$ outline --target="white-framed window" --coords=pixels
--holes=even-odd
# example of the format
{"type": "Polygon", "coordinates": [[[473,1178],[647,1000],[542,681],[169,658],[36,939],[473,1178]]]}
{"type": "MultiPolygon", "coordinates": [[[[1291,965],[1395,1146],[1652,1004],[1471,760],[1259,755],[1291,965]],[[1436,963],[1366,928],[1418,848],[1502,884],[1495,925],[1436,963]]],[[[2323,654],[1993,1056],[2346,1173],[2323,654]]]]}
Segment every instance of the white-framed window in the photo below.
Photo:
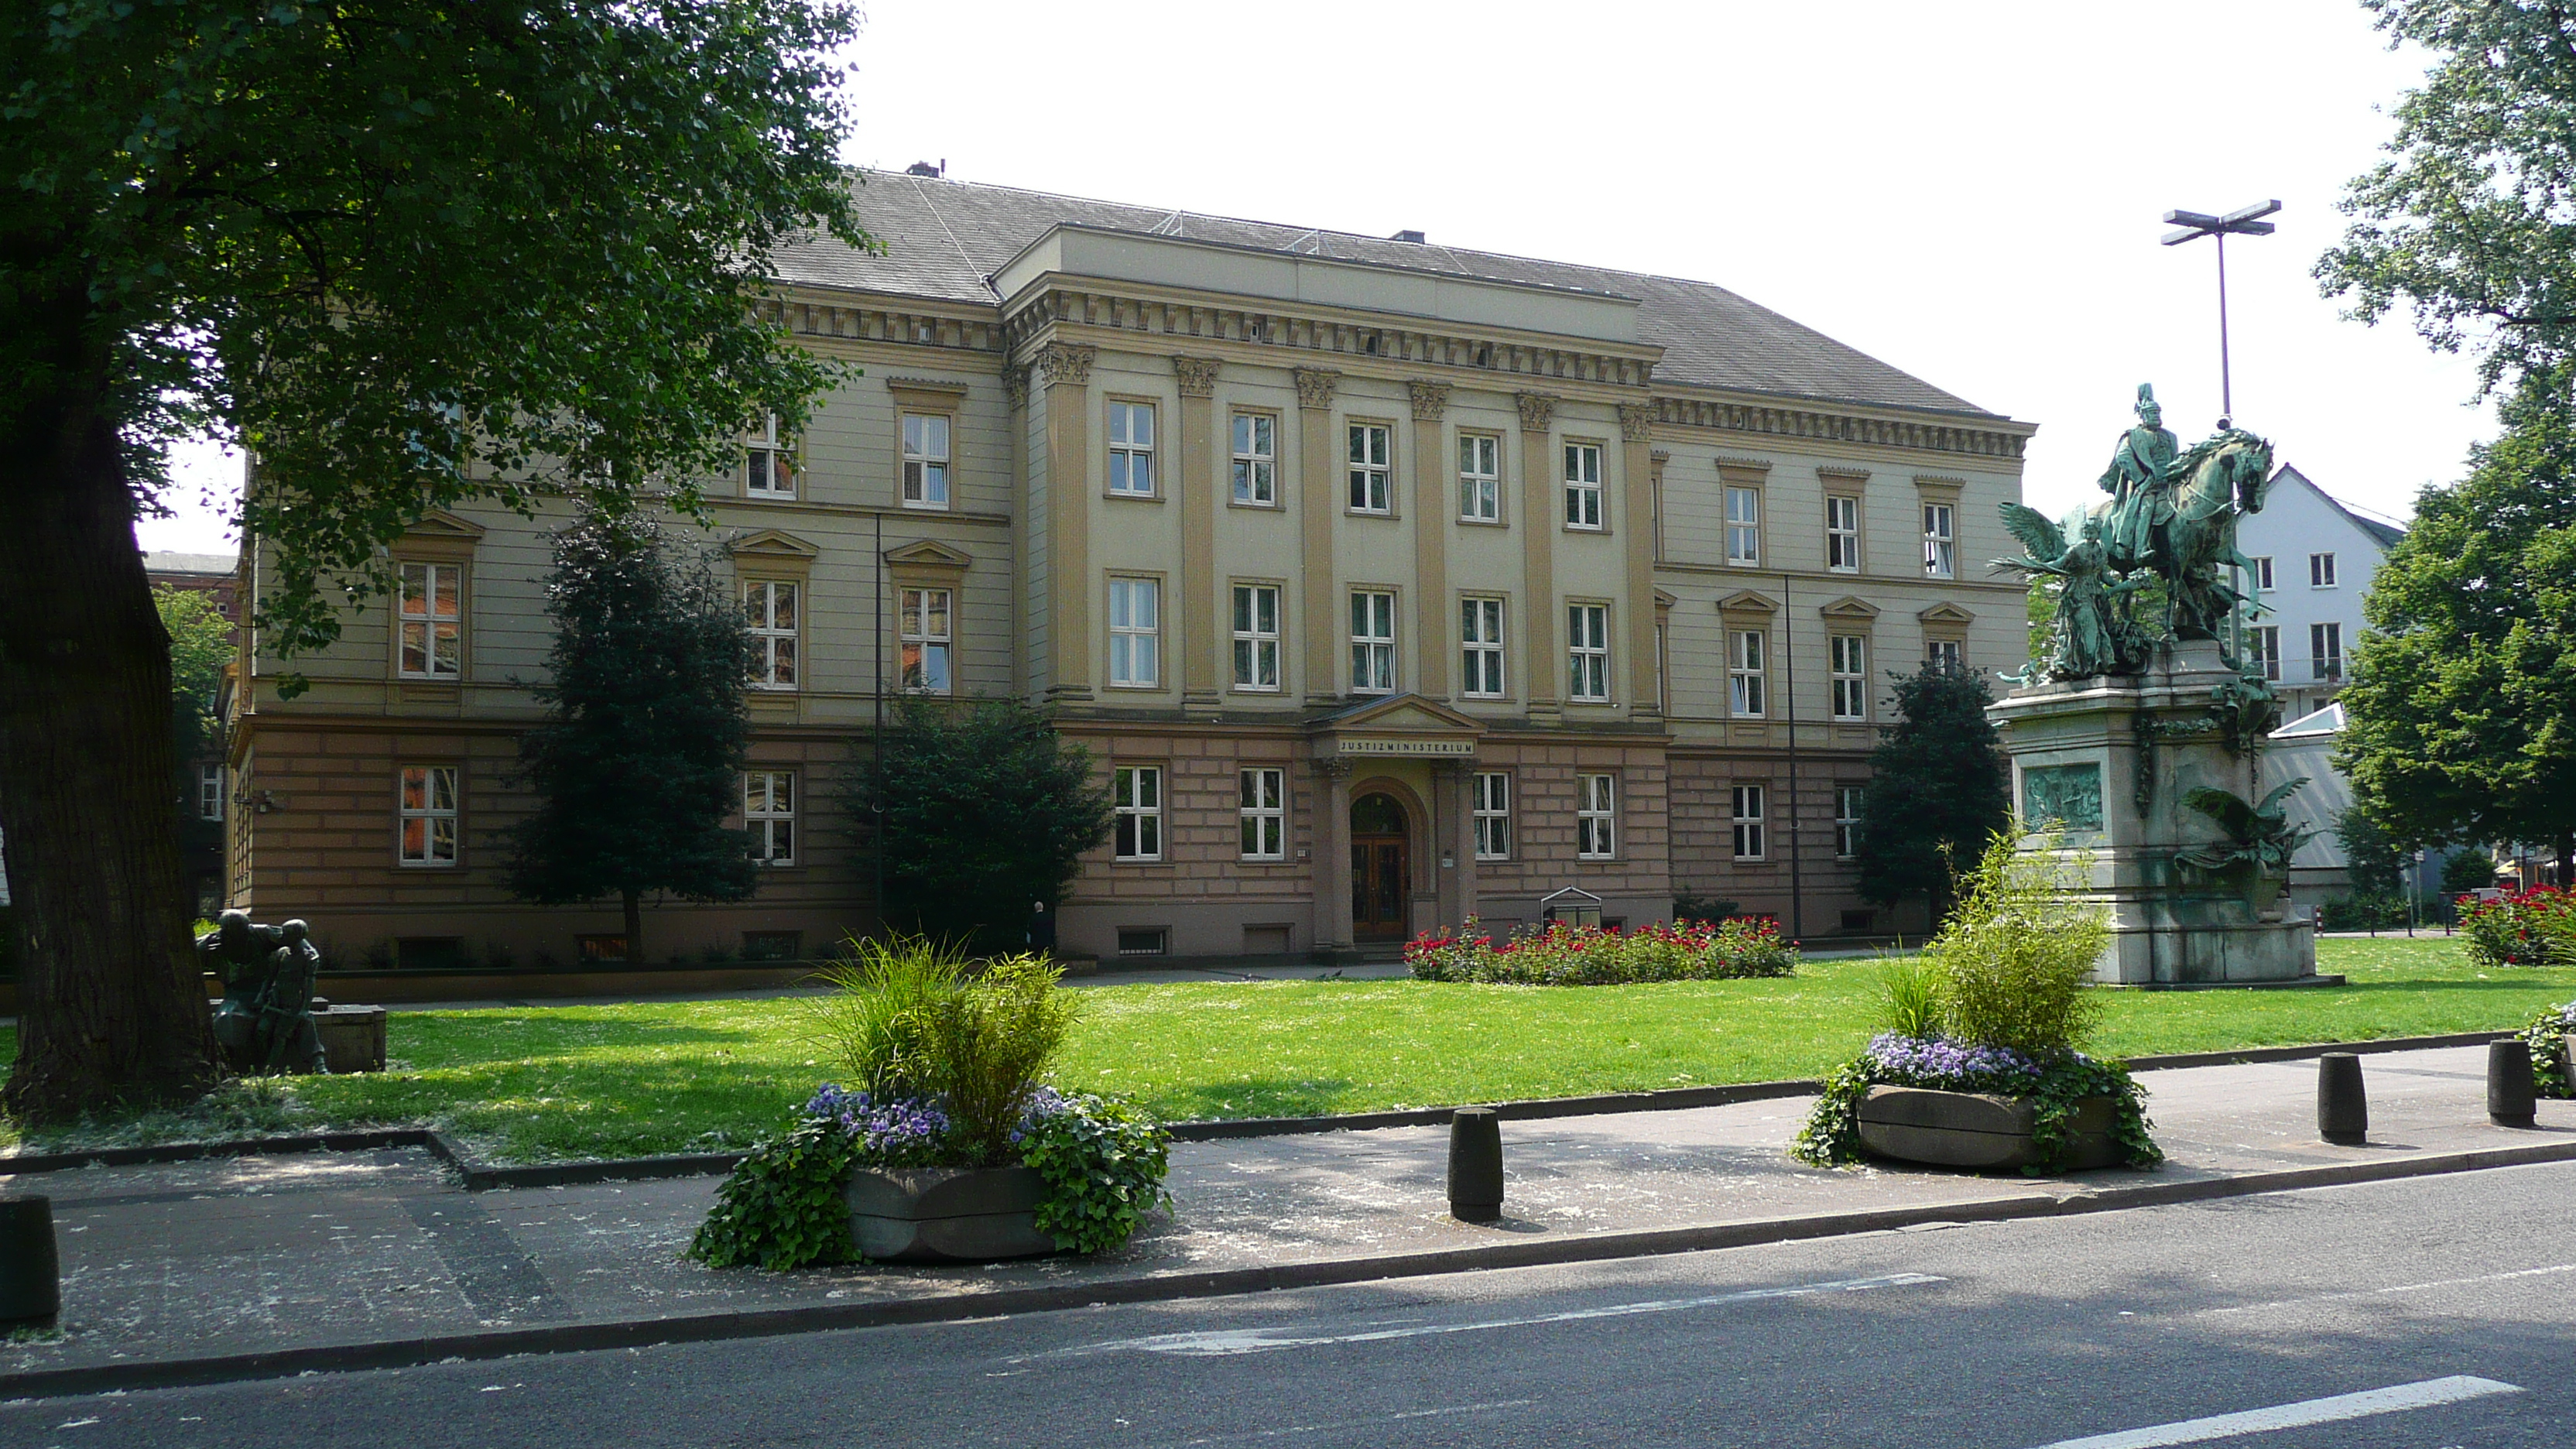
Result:
{"type": "Polygon", "coordinates": [[[1733,856],[1740,860],[1757,860],[1765,857],[1765,788],[1760,785],[1737,785],[1732,787],[1731,823],[1733,856]]]}
{"type": "Polygon", "coordinates": [[[2341,680],[2343,673],[2343,656],[2340,622],[2311,624],[2312,678],[2319,682],[2341,680]]]}
{"type": "Polygon", "coordinates": [[[2251,582],[2255,592],[2270,592],[2276,589],[2273,559],[2269,555],[2248,559],[2253,568],[2251,582]]]}
{"type": "Polygon", "coordinates": [[[1839,572],[1859,572],[1860,566],[1859,498],[1853,496],[1829,495],[1825,500],[1827,563],[1828,570],[1839,572]]]}
{"type": "Polygon", "coordinates": [[[1728,634],[1729,705],[1731,715],[1740,718],[1765,717],[1766,634],[1759,630],[1731,630],[1728,634]]]}
{"type": "Polygon", "coordinates": [[[1352,692],[1366,694],[1389,693],[1395,689],[1395,596],[1392,592],[1356,591],[1350,595],[1350,675],[1352,692]]]}
{"type": "Polygon", "coordinates": [[[1500,436],[1462,433],[1459,437],[1459,516],[1464,520],[1480,522],[1500,522],[1500,436]]]}
{"type": "Polygon", "coordinates": [[[1867,642],[1865,635],[1834,635],[1829,637],[1829,678],[1831,689],[1831,718],[1840,721],[1866,721],[1868,714],[1867,642]]]}
{"type": "Polygon", "coordinates": [[[1564,446],[1565,525],[1571,528],[1598,529],[1603,528],[1602,449],[1596,444],[1570,443],[1564,446]]]}
{"type": "Polygon", "coordinates": [[[1851,785],[1837,785],[1835,789],[1835,855],[1842,860],[1856,857],[1866,787],[1851,785]]]}
{"type": "Polygon", "coordinates": [[[224,820],[227,776],[226,766],[220,763],[200,764],[198,772],[197,811],[200,819],[208,821],[224,820]]]}
{"type": "Polygon", "coordinates": [[[1575,603],[1567,607],[1569,681],[1568,696],[1571,701],[1600,703],[1610,701],[1609,658],[1606,605],[1575,603]]]}
{"type": "Polygon", "coordinates": [[[1952,504],[1925,502],[1922,506],[1923,557],[1925,576],[1944,579],[1956,576],[1955,508],[1952,504]]]}
{"type": "Polygon", "coordinates": [[[1281,686],[1280,663],[1280,588],[1274,585],[1240,584],[1232,587],[1233,680],[1235,689],[1250,691],[1277,691],[1281,686]]]}
{"type": "Polygon", "coordinates": [[[952,692],[951,656],[953,643],[952,590],[941,588],[904,588],[900,592],[899,616],[901,687],[905,692],[942,695],[952,692]]]}
{"type": "Polygon", "coordinates": [[[1504,623],[1504,600],[1497,597],[1470,597],[1460,600],[1460,633],[1462,653],[1462,695],[1477,698],[1500,698],[1506,694],[1504,623]]]}
{"type": "Polygon", "coordinates": [[[461,674],[461,570],[454,564],[406,562],[400,566],[399,622],[400,644],[399,672],[403,678],[454,680],[461,674]]]}
{"type": "Polygon", "coordinates": [[[1659,621],[1654,627],[1653,643],[1655,666],[1655,697],[1658,711],[1669,711],[1670,707],[1667,688],[1668,662],[1667,625],[1659,621]]]}
{"type": "Polygon", "coordinates": [[[1760,517],[1761,495],[1759,489],[1729,486],[1725,489],[1726,539],[1726,560],[1731,564],[1747,566],[1758,565],[1760,558],[1760,517]]]}
{"type": "Polygon", "coordinates": [[[1476,858],[1482,862],[1510,859],[1512,846],[1511,811],[1511,778],[1506,772],[1479,772],[1473,775],[1472,795],[1476,858]]]}
{"type": "Polygon", "coordinates": [[[1615,777],[1606,773],[1578,773],[1576,777],[1577,793],[1577,854],[1579,859],[1609,859],[1615,857],[1615,777]]]}
{"type": "Polygon", "coordinates": [[[745,608],[755,649],[751,686],[757,689],[782,690],[797,689],[799,585],[788,581],[755,580],[744,583],[745,608]]]}
{"type": "Polygon", "coordinates": [[[1285,770],[1278,768],[1244,768],[1239,771],[1239,808],[1241,856],[1247,860],[1276,861],[1285,859],[1284,829],[1285,813],[1285,770]]]}
{"type": "Polygon", "coordinates": [[[1392,513],[1391,429],[1384,425],[1355,423],[1347,426],[1347,506],[1353,512],[1381,514],[1392,513]]]}
{"type": "Polygon", "coordinates": [[[1159,580],[1143,578],[1113,578],[1109,580],[1109,683],[1116,686],[1147,688],[1159,686],[1159,580]]]}
{"type": "Polygon", "coordinates": [[[2315,588],[2333,588],[2338,586],[2336,554],[2332,552],[2312,553],[2309,557],[2311,586],[2315,588]]]}
{"type": "Polygon", "coordinates": [[[782,435],[776,415],[766,415],[761,428],[746,438],[745,493],[755,497],[792,498],[795,494],[795,468],[792,442],[782,435]]]}
{"type": "Polygon", "coordinates": [[[1235,503],[1269,507],[1277,503],[1276,474],[1277,467],[1276,418],[1266,413],[1234,413],[1232,417],[1232,496],[1235,503]]]}
{"type": "Polygon", "coordinates": [[[2248,630],[2248,640],[2253,658],[2251,662],[2259,666],[2262,678],[2269,682],[2281,680],[2280,630],[2278,626],[2256,626],[2248,630]]]}
{"type": "Polygon", "coordinates": [[[398,817],[400,864],[409,867],[448,867],[457,864],[459,827],[458,768],[454,766],[417,765],[400,767],[398,817]]]}
{"type": "Polygon", "coordinates": [[[1113,801],[1115,816],[1115,858],[1122,862],[1154,862],[1162,858],[1161,768],[1156,766],[1132,766],[1114,768],[1113,801]]]}
{"type": "Polygon", "coordinates": [[[902,457],[902,500],[905,506],[929,509],[947,509],[950,504],[950,442],[951,420],[947,415],[905,412],[900,417],[902,457]]]}
{"type": "Polygon", "coordinates": [[[1951,672],[1958,672],[1964,668],[1962,645],[1958,640],[1934,639],[1926,642],[1926,661],[1951,672]]]}
{"type": "Polygon", "coordinates": [[[1150,403],[1112,401],[1109,405],[1109,466],[1108,491],[1115,496],[1152,496],[1155,491],[1155,406],[1150,403]]]}
{"type": "Polygon", "coordinates": [[[744,819],[749,838],[751,859],[762,865],[789,866],[796,862],[796,812],[797,782],[795,772],[779,770],[751,770],[744,774],[744,819]]]}

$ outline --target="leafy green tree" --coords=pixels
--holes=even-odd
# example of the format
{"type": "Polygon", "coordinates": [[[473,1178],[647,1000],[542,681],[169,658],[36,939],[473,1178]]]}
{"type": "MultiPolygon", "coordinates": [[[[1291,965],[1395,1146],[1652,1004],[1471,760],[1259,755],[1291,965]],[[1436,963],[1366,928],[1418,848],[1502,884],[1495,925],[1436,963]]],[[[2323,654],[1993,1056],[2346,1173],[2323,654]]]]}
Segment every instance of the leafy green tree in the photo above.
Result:
{"type": "Polygon", "coordinates": [[[2490,389],[2556,373],[2576,358],[2576,169],[2568,164],[2576,146],[2576,23],[2561,4],[2499,4],[2486,0],[2362,0],[2394,42],[2421,46],[2436,58],[2425,82],[2398,103],[2388,159],[2350,184],[2341,208],[2356,219],[2313,272],[2327,295],[2349,297],[2351,316],[2373,323],[2403,304],[2423,337],[2440,351],[2471,350],[2490,389]]]}
{"type": "Polygon", "coordinates": [[[2366,809],[2354,807],[2339,814],[2334,830],[2346,856],[2348,880],[2356,894],[2375,897],[2393,897],[2401,895],[2408,854],[2366,809]]]}
{"type": "Polygon", "coordinates": [[[562,905],[616,895],[623,905],[626,961],[644,960],[641,896],[664,891],[690,900],[737,901],[751,897],[759,882],[745,832],[724,823],[740,806],[749,730],[744,686],[755,657],[744,614],[702,559],[674,559],[649,516],[588,515],[559,534],[547,595],[557,635],[549,655],[550,680],[535,688],[550,717],[521,738],[521,764],[540,803],[511,833],[510,886],[523,900],[562,905]]]}
{"type": "Polygon", "coordinates": [[[897,929],[988,949],[1017,949],[1033,901],[1053,906],[1078,871],[1080,855],[1106,839],[1114,820],[1108,792],[1093,783],[1088,752],[1060,738],[1043,714],[1015,701],[995,700],[957,707],[908,699],[875,758],[859,776],[850,804],[883,865],[883,918],[897,929]]]}
{"type": "Polygon", "coordinates": [[[21,908],[21,1029],[6,1105],[28,1120],[197,1091],[215,1074],[170,809],[169,648],[133,543],[131,520],[166,485],[165,445],[191,435],[236,441],[258,460],[241,518],[246,545],[261,549],[260,640],[275,655],[332,639],[342,587],[383,588],[373,552],[427,510],[481,497],[528,509],[553,492],[628,506],[651,479],[684,480],[728,467],[741,430],[765,413],[796,427],[834,370],[795,346],[757,302],[775,247],[815,226],[864,245],[836,153],[848,121],[831,52],[856,33],[852,0],[532,0],[504,7],[370,0],[53,0],[0,7],[0,454],[14,465],[0,492],[0,823],[21,908]]]}
{"type": "Polygon", "coordinates": [[[2507,432],[2473,451],[2471,476],[2455,487],[2428,489],[2418,498],[2415,521],[2378,573],[2363,608],[2370,629],[2358,642],[2341,700],[2346,718],[2334,761],[2350,776],[2357,800],[2404,850],[2463,839],[2550,842],[2565,881],[2576,847],[2576,427],[2566,408],[2535,401],[2528,392],[2506,405],[2507,432]]]}
{"type": "Polygon", "coordinates": [[[2452,897],[2496,886],[2497,872],[2493,858],[2483,846],[2471,845],[2454,853],[2444,860],[2440,875],[2441,890],[2446,897],[2452,897]]]}
{"type": "Polygon", "coordinates": [[[1993,696],[1982,675],[1944,667],[1935,660],[1911,676],[1892,676],[1900,721],[1871,755],[1872,778],[1864,796],[1858,852],[1864,897],[1888,905],[1918,895],[1929,899],[1936,919],[1945,914],[1952,892],[1953,872],[1973,865],[1988,839],[2010,823],[2008,771],[1995,728],[1984,713],[1993,696]]]}
{"type": "Polygon", "coordinates": [[[195,589],[155,588],[153,603],[170,640],[171,670],[170,725],[174,765],[173,792],[183,859],[203,864],[221,859],[222,829],[219,823],[203,819],[199,807],[194,765],[219,744],[222,722],[217,711],[224,667],[235,655],[231,621],[225,618],[209,594],[195,589]]]}

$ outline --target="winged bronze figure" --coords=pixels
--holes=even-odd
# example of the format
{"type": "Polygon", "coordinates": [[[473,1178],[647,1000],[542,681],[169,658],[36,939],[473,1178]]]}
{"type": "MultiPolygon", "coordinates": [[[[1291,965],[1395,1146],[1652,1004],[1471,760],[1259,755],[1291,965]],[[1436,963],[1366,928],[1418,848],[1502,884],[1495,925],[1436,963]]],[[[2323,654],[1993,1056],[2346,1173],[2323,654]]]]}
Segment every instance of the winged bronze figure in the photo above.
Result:
{"type": "Polygon", "coordinates": [[[2071,513],[2063,525],[2020,503],[2008,500],[2001,503],[2001,520],[2026,551],[2022,557],[1993,560],[1995,567],[2017,571],[2027,578],[2044,575],[2062,579],[2048,656],[2035,671],[2049,679],[2074,680],[2114,673],[2131,673],[2142,667],[2150,642],[2117,601],[2119,596],[2143,586],[2145,579],[2119,579],[2113,575],[2102,539],[2100,519],[2088,512],[2071,513]]]}

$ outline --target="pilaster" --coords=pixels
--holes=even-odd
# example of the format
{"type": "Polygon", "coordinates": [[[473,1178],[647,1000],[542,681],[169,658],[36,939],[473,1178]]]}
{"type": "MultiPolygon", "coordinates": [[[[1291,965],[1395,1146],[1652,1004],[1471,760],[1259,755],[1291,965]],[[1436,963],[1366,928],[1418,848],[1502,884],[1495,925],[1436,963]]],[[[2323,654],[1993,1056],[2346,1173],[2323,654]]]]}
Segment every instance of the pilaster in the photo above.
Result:
{"type": "Polygon", "coordinates": [[[1175,356],[1181,423],[1179,468],[1170,486],[1180,511],[1183,552],[1181,606],[1170,614],[1180,633],[1184,711],[1213,715],[1221,706],[1220,622],[1226,615],[1215,584],[1215,521],[1221,491],[1214,461],[1213,395],[1222,364],[1218,359],[1175,356]]]}
{"type": "Polygon", "coordinates": [[[1626,515],[1624,519],[1626,582],[1622,615],[1627,647],[1624,692],[1629,702],[1629,718],[1641,722],[1660,722],[1662,712],[1655,691],[1656,663],[1653,571],[1658,551],[1659,524],[1655,522],[1658,482],[1662,469],[1652,460],[1651,433],[1655,410],[1647,404],[1631,404],[1618,407],[1623,442],[1622,483],[1626,515]]]}
{"type": "MultiPolygon", "coordinates": [[[[1329,705],[1339,698],[1336,646],[1342,635],[1339,619],[1341,604],[1335,586],[1333,545],[1340,454],[1332,439],[1332,405],[1341,373],[1332,369],[1294,369],[1300,420],[1301,607],[1299,621],[1303,653],[1304,696],[1308,705],[1329,705]]],[[[1347,945],[1351,934],[1346,858],[1335,867],[1346,876],[1339,893],[1341,930],[1334,943],[1347,945]]],[[[1347,798],[1336,824],[1347,854],[1347,798]]]]}
{"type": "Polygon", "coordinates": [[[1352,768],[1348,760],[1328,759],[1315,763],[1322,784],[1321,815],[1315,832],[1317,856],[1313,872],[1316,894],[1315,934],[1319,951],[1347,951],[1354,948],[1350,822],[1352,768]]]}
{"type": "Polygon", "coordinates": [[[1038,365],[1047,393],[1047,426],[1049,509],[1049,575],[1053,615],[1050,632],[1052,659],[1050,700],[1085,703],[1093,698],[1092,580],[1088,550],[1093,491],[1088,425],[1092,415],[1090,373],[1098,349],[1084,344],[1050,343],[1039,352],[1038,365]]]}
{"type": "Polygon", "coordinates": [[[1522,675],[1526,682],[1529,714],[1534,723],[1551,724],[1560,721],[1561,678],[1566,668],[1553,574],[1553,542],[1564,518],[1552,444],[1553,396],[1526,392],[1516,396],[1521,423],[1520,452],[1522,491],[1519,515],[1524,553],[1525,636],[1529,655],[1522,675]]]}
{"type": "Polygon", "coordinates": [[[1450,389],[1448,384],[1419,380],[1410,382],[1417,484],[1409,513],[1416,540],[1415,627],[1417,658],[1413,674],[1418,694],[1442,702],[1449,698],[1447,666],[1455,643],[1450,625],[1454,618],[1445,562],[1445,546],[1455,506],[1448,495],[1443,419],[1450,389]]]}

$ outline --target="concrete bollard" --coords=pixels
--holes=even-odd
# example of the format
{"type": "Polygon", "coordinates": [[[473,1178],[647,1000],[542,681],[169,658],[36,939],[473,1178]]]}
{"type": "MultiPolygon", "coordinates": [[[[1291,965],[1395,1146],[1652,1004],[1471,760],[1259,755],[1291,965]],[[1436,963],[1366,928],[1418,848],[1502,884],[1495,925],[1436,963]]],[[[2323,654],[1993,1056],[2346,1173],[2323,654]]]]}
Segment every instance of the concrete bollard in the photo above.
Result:
{"type": "Polygon", "coordinates": [[[2517,1037],[2493,1041],[2489,1049],[2487,1083],[2487,1111],[2491,1122],[2499,1126],[2536,1127],[2536,1087],[2533,1063],[2528,1044],[2517,1037]]]}
{"type": "Polygon", "coordinates": [[[1454,1111],[1447,1174],[1447,1191],[1452,1215],[1463,1222],[1489,1222],[1500,1218],[1504,1186],[1498,1115],[1492,1108],[1461,1108],[1454,1111]]]}
{"type": "Polygon", "coordinates": [[[2359,1056],[2351,1053],[2324,1053],[2319,1059],[2318,1098],[2318,1120],[2320,1137],[2326,1142],[2344,1145],[2361,1145],[2366,1141],[2368,1125],[2367,1101],[2359,1056]]]}
{"type": "Polygon", "coordinates": [[[0,1326],[51,1322],[60,1310],[59,1262],[49,1197],[40,1195],[0,1196],[0,1326]]]}

